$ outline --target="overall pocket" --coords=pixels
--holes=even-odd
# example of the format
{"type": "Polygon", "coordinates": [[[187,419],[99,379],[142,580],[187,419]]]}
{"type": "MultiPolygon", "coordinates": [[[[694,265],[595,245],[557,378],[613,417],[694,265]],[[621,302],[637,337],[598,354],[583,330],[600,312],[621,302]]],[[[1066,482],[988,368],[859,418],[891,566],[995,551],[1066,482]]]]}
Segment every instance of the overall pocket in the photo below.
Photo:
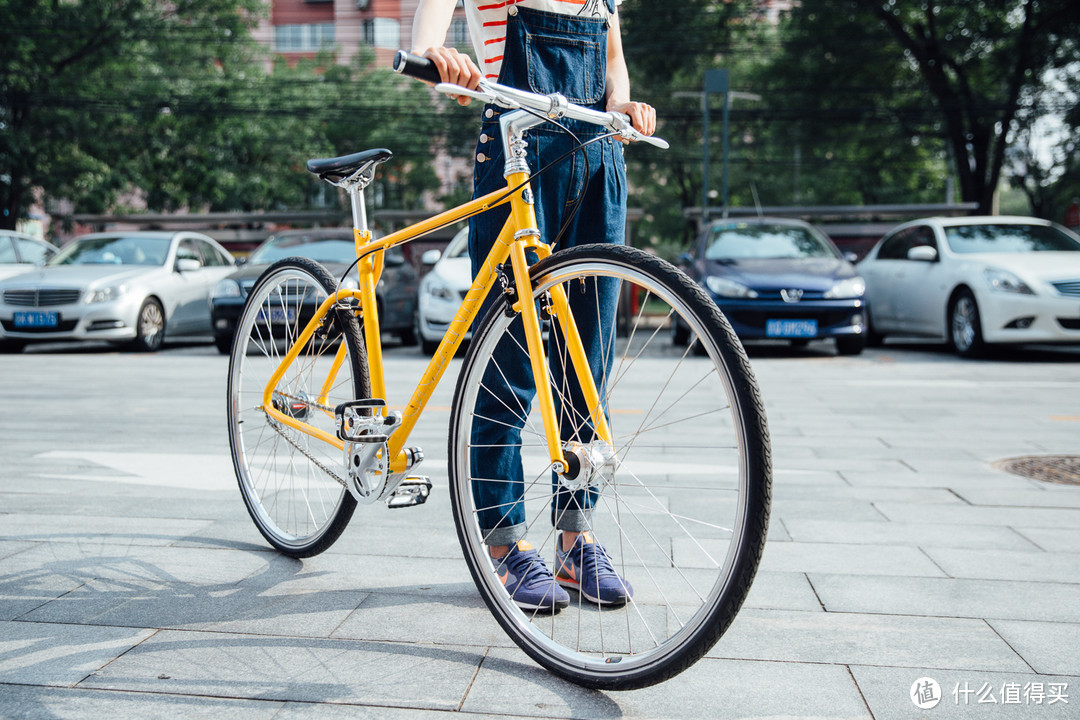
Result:
{"type": "Polygon", "coordinates": [[[592,106],[600,102],[604,95],[604,78],[606,67],[605,48],[598,42],[590,39],[550,35],[525,31],[525,53],[530,90],[543,94],[560,92],[572,102],[583,105],[592,106]]]}

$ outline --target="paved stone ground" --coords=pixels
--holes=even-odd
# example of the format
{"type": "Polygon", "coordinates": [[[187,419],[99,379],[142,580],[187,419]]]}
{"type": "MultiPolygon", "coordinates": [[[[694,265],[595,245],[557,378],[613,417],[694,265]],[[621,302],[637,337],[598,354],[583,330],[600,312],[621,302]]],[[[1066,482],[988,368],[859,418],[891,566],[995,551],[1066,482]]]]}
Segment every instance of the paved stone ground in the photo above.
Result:
{"type": "MultiPolygon", "coordinates": [[[[743,612],[708,657],[664,685],[628,693],[590,692],[552,678],[510,643],[484,609],[460,556],[450,519],[444,463],[450,383],[435,397],[432,417],[417,430],[437,489],[428,505],[403,512],[361,507],[343,538],[326,554],[300,563],[271,553],[246,515],[232,475],[224,426],[225,359],[206,346],[173,346],[158,355],[117,354],[100,347],[0,356],[0,718],[196,717],[217,718],[628,718],[1078,718],[1080,710],[1080,487],[1053,486],[1005,474],[991,466],[997,459],[1030,454],[1080,454],[1080,353],[1032,350],[980,362],[960,362],[933,346],[886,346],[855,358],[834,358],[830,346],[814,344],[804,352],[752,347],[753,363],[766,399],[776,466],[773,517],[763,566],[743,612]],[[920,678],[934,678],[943,697],[936,709],[919,710],[908,695],[920,678]]],[[[415,351],[391,352],[391,388],[415,381],[423,365],[415,351]]]]}

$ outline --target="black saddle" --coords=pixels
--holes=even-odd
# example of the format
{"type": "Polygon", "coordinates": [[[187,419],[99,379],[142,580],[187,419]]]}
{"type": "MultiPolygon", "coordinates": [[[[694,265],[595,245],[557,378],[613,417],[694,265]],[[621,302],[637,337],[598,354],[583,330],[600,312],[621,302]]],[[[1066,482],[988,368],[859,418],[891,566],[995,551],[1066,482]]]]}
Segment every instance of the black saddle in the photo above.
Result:
{"type": "Polygon", "coordinates": [[[371,163],[380,164],[392,158],[392,151],[382,148],[375,148],[340,157],[308,160],[306,164],[307,170],[325,180],[336,181],[348,177],[358,170],[371,163]]]}

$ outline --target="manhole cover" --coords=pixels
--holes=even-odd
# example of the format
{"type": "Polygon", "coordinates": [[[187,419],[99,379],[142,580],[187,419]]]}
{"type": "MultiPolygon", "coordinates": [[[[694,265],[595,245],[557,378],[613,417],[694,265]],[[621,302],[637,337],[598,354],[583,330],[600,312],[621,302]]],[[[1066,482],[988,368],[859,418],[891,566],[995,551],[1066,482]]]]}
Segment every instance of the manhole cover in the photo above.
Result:
{"type": "Polygon", "coordinates": [[[1064,455],[1057,456],[1025,456],[997,461],[994,465],[1000,469],[1027,478],[1045,482],[1070,485],[1080,485],[1080,456],[1064,455]]]}

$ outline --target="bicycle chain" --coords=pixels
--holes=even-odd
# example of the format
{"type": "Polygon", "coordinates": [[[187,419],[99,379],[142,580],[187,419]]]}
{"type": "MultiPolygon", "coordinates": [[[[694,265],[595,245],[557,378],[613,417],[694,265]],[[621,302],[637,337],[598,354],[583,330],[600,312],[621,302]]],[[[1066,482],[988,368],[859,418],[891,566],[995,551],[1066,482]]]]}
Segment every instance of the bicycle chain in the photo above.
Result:
{"type": "Polygon", "coordinates": [[[317,467],[322,470],[339,483],[342,487],[348,491],[349,487],[348,483],[320,461],[286,434],[282,428],[280,423],[268,415],[265,416],[269,426],[302,454],[306,457],[317,467]]]}

